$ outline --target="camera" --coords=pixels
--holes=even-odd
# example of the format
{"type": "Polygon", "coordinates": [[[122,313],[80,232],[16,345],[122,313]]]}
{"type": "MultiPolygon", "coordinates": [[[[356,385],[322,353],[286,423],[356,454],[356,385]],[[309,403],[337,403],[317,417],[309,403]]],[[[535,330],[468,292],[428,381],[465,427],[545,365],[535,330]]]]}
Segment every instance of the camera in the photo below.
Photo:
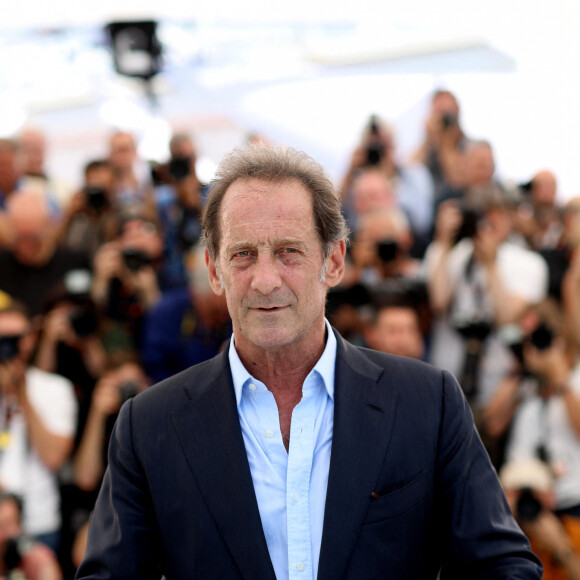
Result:
{"type": "Polygon", "coordinates": [[[477,231],[478,225],[483,216],[481,211],[466,207],[460,207],[462,218],[461,224],[455,236],[455,244],[466,238],[473,238],[477,231]]]}
{"type": "Polygon", "coordinates": [[[543,322],[538,325],[538,326],[531,334],[529,338],[529,343],[533,346],[538,350],[542,351],[547,349],[551,347],[553,339],[553,330],[543,322]]]}
{"type": "Polygon", "coordinates": [[[134,248],[128,248],[123,250],[122,251],[122,257],[125,264],[128,269],[132,272],[137,272],[141,269],[146,266],[151,265],[152,261],[150,257],[144,252],[138,249],[134,248]]]}
{"type": "Polygon", "coordinates": [[[379,257],[384,264],[390,263],[397,257],[398,249],[398,245],[396,240],[390,239],[386,239],[377,243],[377,252],[379,257]]]}
{"type": "Polygon", "coordinates": [[[87,186],[84,190],[88,206],[96,211],[102,210],[106,206],[107,202],[107,194],[105,189],[101,187],[87,186]]]}
{"type": "Polygon", "coordinates": [[[538,516],[542,510],[542,505],[539,500],[535,497],[532,488],[527,487],[520,490],[520,495],[516,503],[516,515],[519,519],[527,521],[534,521],[538,516]]]}
{"type": "Polygon", "coordinates": [[[457,115],[450,113],[445,113],[447,114],[443,114],[441,118],[441,122],[443,129],[447,129],[451,127],[456,126],[458,123],[458,119],[457,115]]]}
{"type": "Polygon", "coordinates": [[[8,578],[21,578],[15,575],[16,571],[22,563],[23,556],[34,546],[34,541],[30,538],[21,534],[20,536],[12,537],[6,539],[0,549],[3,566],[8,578]]]}
{"type": "Polygon", "coordinates": [[[19,341],[21,337],[20,335],[13,335],[11,336],[0,336],[0,362],[12,360],[18,355],[19,351],[19,341]]]}
{"type": "Polygon", "coordinates": [[[180,181],[189,176],[191,171],[191,157],[172,157],[168,164],[168,170],[171,177],[176,181],[180,181]]]}
{"type": "Polygon", "coordinates": [[[87,307],[79,306],[72,309],[69,315],[69,322],[76,335],[80,338],[86,338],[92,335],[97,331],[98,323],[96,315],[94,311],[87,307]]]}
{"type": "Polygon", "coordinates": [[[122,383],[118,386],[118,390],[121,400],[122,404],[133,397],[137,395],[139,391],[139,384],[135,381],[130,380],[122,383]]]}
{"type": "Polygon", "coordinates": [[[385,152],[385,147],[379,138],[380,135],[378,118],[374,115],[371,115],[369,122],[369,141],[366,146],[366,164],[371,166],[379,164],[384,156],[385,152]]]}

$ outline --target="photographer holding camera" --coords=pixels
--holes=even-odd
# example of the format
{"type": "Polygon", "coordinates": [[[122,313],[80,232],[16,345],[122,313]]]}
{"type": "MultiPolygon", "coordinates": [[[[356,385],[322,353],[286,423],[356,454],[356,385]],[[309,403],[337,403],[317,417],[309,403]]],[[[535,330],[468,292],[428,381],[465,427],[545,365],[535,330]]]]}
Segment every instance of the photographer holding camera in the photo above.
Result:
{"type": "Polygon", "coordinates": [[[189,135],[182,133],[175,133],[169,142],[170,160],[165,165],[152,165],[152,176],[154,184],[154,196],[158,218],[163,235],[163,264],[159,274],[159,279],[162,290],[177,288],[187,289],[187,272],[186,261],[189,253],[199,240],[201,233],[201,212],[207,187],[199,181],[196,172],[196,160],[197,156],[194,144],[189,135]]]}
{"type": "Polygon", "coordinates": [[[88,416],[78,449],[74,458],[74,471],[75,481],[78,487],[86,491],[93,491],[98,489],[105,470],[108,444],[109,437],[118,412],[125,401],[147,388],[149,384],[147,377],[139,364],[132,361],[127,361],[113,366],[106,371],[95,387],[88,416]]]}
{"type": "Polygon", "coordinates": [[[507,462],[503,469],[502,478],[508,499],[520,524],[538,550],[546,565],[546,579],[554,577],[549,572],[550,567],[566,570],[570,579],[580,579],[580,366],[574,364],[574,353],[570,353],[567,342],[561,332],[562,320],[556,306],[554,315],[548,310],[538,310],[535,327],[524,337],[521,350],[523,371],[518,386],[517,398],[521,401],[515,413],[506,452],[507,462]],[[533,460],[541,462],[551,477],[551,485],[538,485],[538,468],[532,471],[521,466],[533,460]]]}
{"type": "Polygon", "coordinates": [[[145,312],[152,308],[159,301],[161,294],[158,279],[158,272],[162,259],[162,238],[155,223],[141,217],[134,217],[124,221],[115,240],[102,246],[96,254],[94,262],[94,274],[91,292],[91,296],[102,314],[104,328],[103,341],[107,350],[116,349],[133,351],[139,349],[142,319],[145,312]]]}
{"type": "MultiPolygon", "coordinates": [[[[391,128],[376,115],[372,115],[363,131],[360,143],[352,154],[349,166],[340,188],[345,213],[350,226],[358,219],[354,190],[357,180],[359,189],[363,187],[362,177],[367,173],[372,176],[371,170],[382,175],[385,180],[395,203],[404,211],[412,229],[414,241],[413,256],[422,256],[430,236],[433,220],[433,208],[434,192],[432,179],[426,167],[420,164],[403,164],[397,159],[394,134],[391,128]]],[[[365,179],[364,187],[376,187],[376,177],[373,183],[365,179]]]]}
{"type": "Polygon", "coordinates": [[[53,552],[41,543],[35,541],[23,533],[21,520],[23,507],[20,498],[16,495],[0,491],[0,578],[8,580],[16,579],[35,580],[61,580],[63,576],[57,560],[53,552]]]}
{"type": "Polygon", "coordinates": [[[26,533],[57,551],[59,543],[59,534],[61,519],[58,486],[56,472],[62,467],[72,450],[77,417],[77,406],[72,384],[63,377],[43,371],[30,365],[30,358],[35,346],[36,333],[31,324],[26,308],[3,294],[0,298],[0,487],[21,496],[24,502],[23,528],[26,533]]]}
{"type": "Polygon", "coordinates": [[[433,328],[430,358],[433,363],[442,367],[458,376],[477,418],[500,382],[510,372],[512,355],[498,335],[498,328],[517,321],[526,308],[544,298],[547,290],[547,266],[542,258],[510,241],[513,208],[504,200],[499,199],[489,202],[479,221],[474,219],[470,229],[466,227],[467,218],[474,214],[466,211],[454,200],[447,201],[440,206],[437,216],[434,241],[428,249],[425,258],[425,267],[431,306],[435,317],[433,328]],[[458,241],[461,232],[467,236],[458,241]]]}
{"type": "Polygon", "coordinates": [[[118,218],[115,206],[115,175],[113,167],[108,160],[93,160],[86,164],[84,171],[84,183],[82,188],[72,196],[64,213],[59,235],[59,242],[68,247],[85,251],[93,258],[100,246],[113,239],[118,228],[118,218]]]}
{"type": "Polygon", "coordinates": [[[459,104],[454,94],[447,90],[438,90],[433,93],[427,118],[425,124],[425,134],[423,142],[413,156],[413,161],[425,165],[431,174],[435,190],[435,197],[438,201],[450,188],[456,188],[462,185],[464,178],[465,150],[468,143],[460,123],[460,109],[459,104]]]}

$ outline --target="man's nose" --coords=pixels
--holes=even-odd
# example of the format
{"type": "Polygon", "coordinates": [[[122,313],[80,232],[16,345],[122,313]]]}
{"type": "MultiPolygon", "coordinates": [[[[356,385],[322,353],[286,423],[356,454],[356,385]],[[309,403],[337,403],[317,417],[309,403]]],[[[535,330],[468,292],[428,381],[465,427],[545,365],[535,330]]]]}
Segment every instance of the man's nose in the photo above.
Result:
{"type": "Polygon", "coordinates": [[[281,287],[282,281],[279,270],[279,266],[274,256],[259,254],[254,265],[254,270],[251,284],[251,288],[261,294],[266,295],[281,287]]]}

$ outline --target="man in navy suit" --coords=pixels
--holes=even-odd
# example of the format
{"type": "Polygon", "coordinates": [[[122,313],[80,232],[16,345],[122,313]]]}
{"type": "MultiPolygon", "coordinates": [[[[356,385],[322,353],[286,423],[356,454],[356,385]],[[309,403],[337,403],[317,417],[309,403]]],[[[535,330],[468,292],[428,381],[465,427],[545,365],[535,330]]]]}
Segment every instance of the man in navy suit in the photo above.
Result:
{"type": "Polygon", "coordinates": [[[189,579],[435,579],[440,571],[441,579],[541,579],[541,567],[511,515],[496,476],[476,432],[462,392],[451,375],[420,362],[351,346],[335,333],[323,316],[327,290],[341,282],[345,264],[346,229],[336,192],[319,165],[304,154],[285,147],[256,146],[234,152],[223,161],[211,188],[203,219],[207,263],[212,290],[226,298],[233,325],[233,339],[224,352],[145,391],[122,407],[111,441],[108,468],[91,523],[86,556],[76,578],[189,579]]]}

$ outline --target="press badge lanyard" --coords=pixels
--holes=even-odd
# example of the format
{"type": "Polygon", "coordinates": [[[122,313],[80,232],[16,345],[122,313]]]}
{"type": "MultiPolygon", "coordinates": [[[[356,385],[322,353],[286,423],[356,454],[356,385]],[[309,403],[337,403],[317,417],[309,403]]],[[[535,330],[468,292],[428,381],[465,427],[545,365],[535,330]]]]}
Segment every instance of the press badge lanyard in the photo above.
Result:
{"type": "Polygon", "coordinates": [[[10,430],[12,420],[15,410],[15,405],[6,400],[6,396],[0,398],[1,403],[0,408],[1,415],[0,434],[0,458],[12,443],[12,436],[10,430]]]}

